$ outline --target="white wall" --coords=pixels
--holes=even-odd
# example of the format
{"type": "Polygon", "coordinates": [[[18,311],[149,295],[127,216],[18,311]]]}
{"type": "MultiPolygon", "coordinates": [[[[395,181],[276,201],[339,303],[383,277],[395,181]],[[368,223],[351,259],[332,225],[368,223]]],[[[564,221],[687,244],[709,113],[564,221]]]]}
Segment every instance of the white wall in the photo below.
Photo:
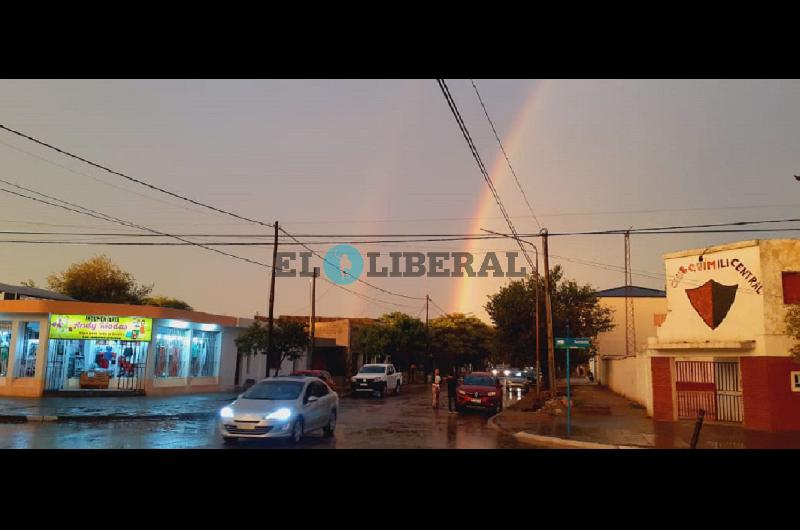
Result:
{"type": "Polygon", "coordinates": [[[653,411],[652,398],[652,377],[650,356],[642,353],[631,357],[616,359],[606,358],[602,360],[601,383],[613,391],[646,407],[648,415],[652,415],[653,411]]]}

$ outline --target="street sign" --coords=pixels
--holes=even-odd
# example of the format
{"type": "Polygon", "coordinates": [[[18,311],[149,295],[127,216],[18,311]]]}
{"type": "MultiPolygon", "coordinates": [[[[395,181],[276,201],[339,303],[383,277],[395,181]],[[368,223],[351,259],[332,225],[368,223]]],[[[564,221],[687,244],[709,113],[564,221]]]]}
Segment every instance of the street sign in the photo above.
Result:
{"type": "Polygon", "coordinates": [[[555,348],[590,349],[590,339],[586,338],[555,338],[555,348]]]}

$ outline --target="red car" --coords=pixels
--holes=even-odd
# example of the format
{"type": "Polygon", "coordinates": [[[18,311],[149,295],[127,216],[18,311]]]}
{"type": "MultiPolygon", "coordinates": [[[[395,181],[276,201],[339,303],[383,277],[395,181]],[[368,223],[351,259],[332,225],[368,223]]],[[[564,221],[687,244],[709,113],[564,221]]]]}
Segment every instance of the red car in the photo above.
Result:
{"type": "Polygon", "coordinates": [[[334,382],[331,375],[328,371],[322,370],[298,370],[291,372],[290,376],[305,376],[316,377],[320,379],[326,383],[333,391],[338,393],[334,382]]]}
{"type": "Polygon", "coordinates": [[[463,382],[457,387],[457,408],[458,412],[462,412],[469,407],[473,407],[487,409],[495,414],[502,409],[503,392],[499,380],[490,373],[486,372],[472,372],[464,377],[463,382]]]}

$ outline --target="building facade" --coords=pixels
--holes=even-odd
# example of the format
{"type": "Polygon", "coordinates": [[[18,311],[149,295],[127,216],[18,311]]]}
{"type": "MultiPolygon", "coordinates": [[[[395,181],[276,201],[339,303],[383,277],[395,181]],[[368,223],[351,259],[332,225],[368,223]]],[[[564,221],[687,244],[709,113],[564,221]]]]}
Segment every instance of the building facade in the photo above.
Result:
{"type": "Polygon", "coordinates": [[[94,393],[165,394],[209,392],[233,389],[237,350],[234,340],[249,323],[238,318],[161,307],[48,300],[2,300],[0,304],[0,396],[21,396],[36,397],[51,393],[90,394],[94,393]]]}
{"type": "Polygon", "coordinates": [[[673,253],[665,255],[667,303],[667,317],[648,343],[652,385],[652,413],[655,420],[670,421],[695,418],[701,409],[705,411],[706,420],[739,423],[750,429],[770,431],[800,430],[800,364],[792,358],[790,350],[795,343],[786,331],[785,317],[790,304],[800,303],[800,240],[753,240],[673,253]]]}

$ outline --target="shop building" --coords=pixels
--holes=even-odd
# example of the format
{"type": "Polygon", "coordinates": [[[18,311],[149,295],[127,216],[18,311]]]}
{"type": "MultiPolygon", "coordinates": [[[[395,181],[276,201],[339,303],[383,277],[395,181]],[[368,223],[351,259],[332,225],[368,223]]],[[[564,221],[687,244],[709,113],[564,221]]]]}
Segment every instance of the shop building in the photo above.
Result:
{"type": "Polygon", "coordinates": [[[237,352],[235,340],[253,320],[161,307],[52,300],[1,300],[0,305],[0,396],[23,396],[36,397],[51,393],[102,394],[110,393],[155,395],[222,391],[233,389],[237,352]]]}
{"type": "Polygon", "coordinates": [[[789,353],[795,341],[786,332],[785,316],[790,305],[800,303],[800,240],[752,240],[665,255],[667,303],[667,315],[654,336],[649,339],[647,355],[651,364],[652,413],[655,420],[670,421],[695,419],[700,409],[705,410],[706,421],[737,423],[749,429],[772,431],[800,430],[800,365],[789,353]]]}

